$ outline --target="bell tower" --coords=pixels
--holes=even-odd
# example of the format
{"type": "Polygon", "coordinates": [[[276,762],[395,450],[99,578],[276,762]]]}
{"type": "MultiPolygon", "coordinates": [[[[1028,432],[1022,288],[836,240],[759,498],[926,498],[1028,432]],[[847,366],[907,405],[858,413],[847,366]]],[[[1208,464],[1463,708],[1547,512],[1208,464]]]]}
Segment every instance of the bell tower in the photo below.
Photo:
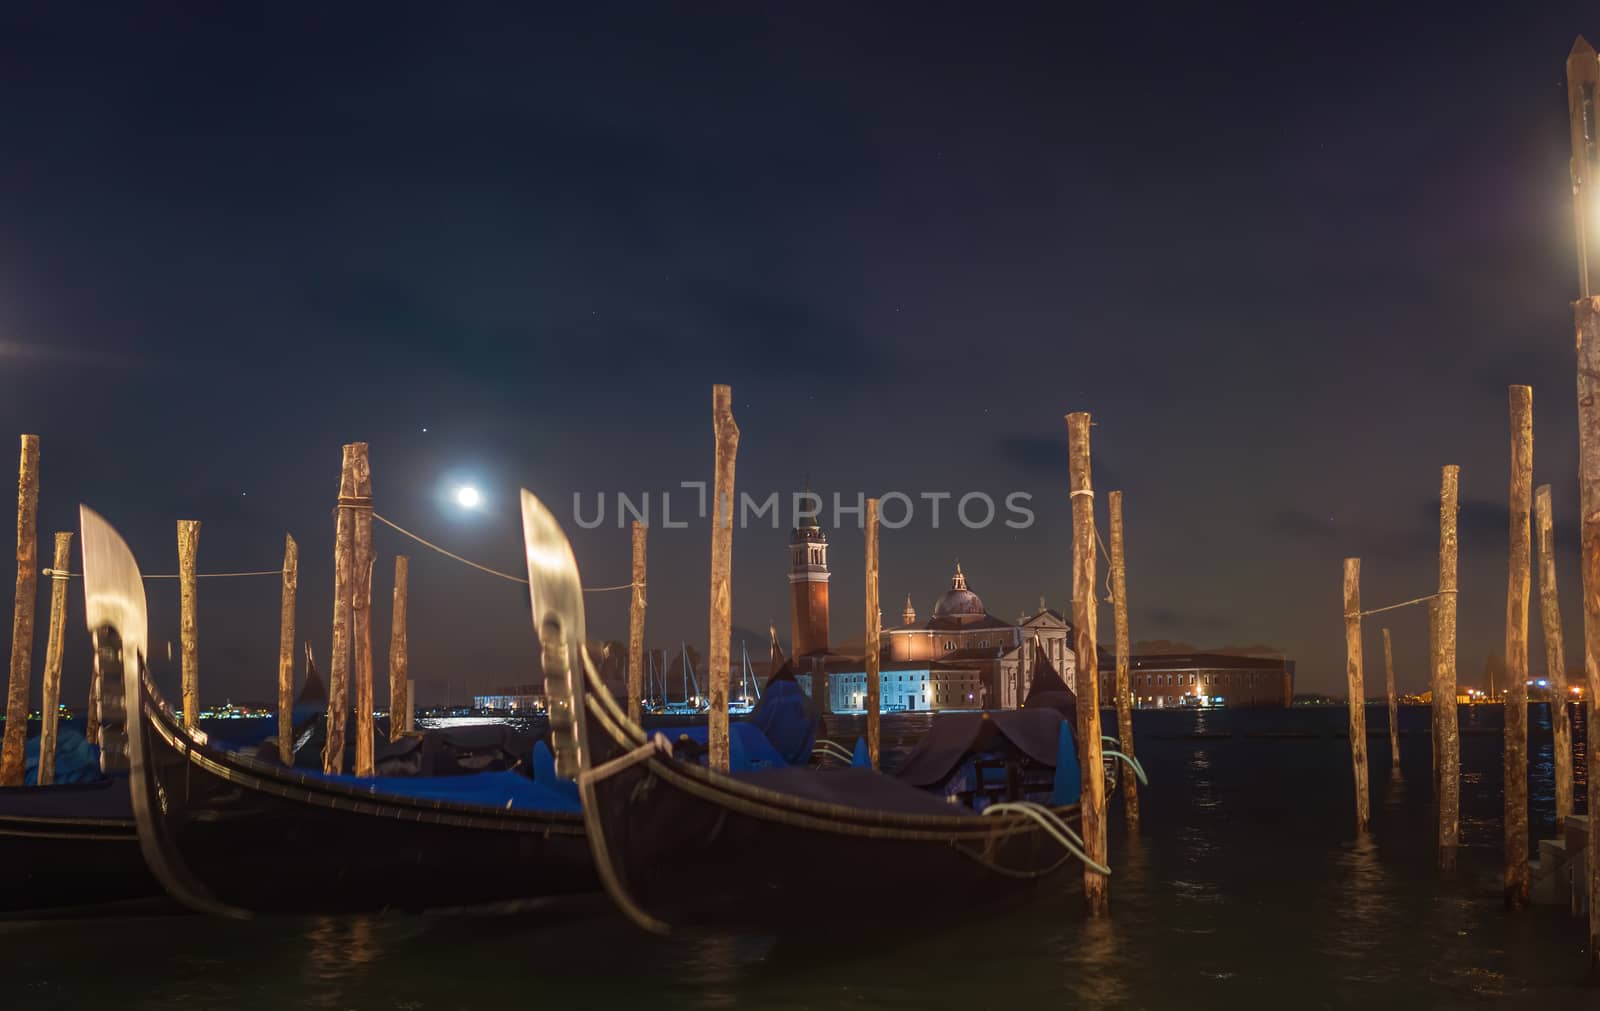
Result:
{"type": "Polygon", "coordinates": [[[791,587],[792,619],[792,651],[797,658],[816,652],[829,650],[829,571],[827,561],[827,540],[814,514],[803,514],[799,519],[799,525],[792,531],[789,544],[790,558],[789,582],[791,587]]]}

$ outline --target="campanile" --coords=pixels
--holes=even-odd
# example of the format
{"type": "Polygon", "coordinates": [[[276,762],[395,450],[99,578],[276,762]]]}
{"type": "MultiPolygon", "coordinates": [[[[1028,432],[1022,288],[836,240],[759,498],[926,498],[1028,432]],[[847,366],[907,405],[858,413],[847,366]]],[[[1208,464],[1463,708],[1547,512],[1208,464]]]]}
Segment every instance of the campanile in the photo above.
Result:
{"type": "Polygon", "coordinates": [[[790,538],[790,568],[788,576],[791,588],[792,636],[792,652],[797,657],[829,649],[829,607],[828,586],[830,575],[827,563],[827,540],[815,515],[802,515],[790,538]]]}

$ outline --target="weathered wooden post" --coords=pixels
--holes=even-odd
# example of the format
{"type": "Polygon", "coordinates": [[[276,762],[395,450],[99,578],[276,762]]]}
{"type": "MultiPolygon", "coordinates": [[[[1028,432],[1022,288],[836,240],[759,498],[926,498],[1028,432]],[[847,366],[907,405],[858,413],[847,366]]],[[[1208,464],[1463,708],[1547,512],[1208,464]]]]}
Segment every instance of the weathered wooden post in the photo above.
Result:
{"type": "Polygon", "coordinates": [[[870,497],[866,503],[865,556],[865,585],[864,656],[866,679],[866,697],[865,701],[868,751],[871,769],[880,769],[881,739],[881,683],[879,645],[881,639],[879,605],[879,499],[870,497]]]}
{"type": "Polygon", "coordinates": [[[739,431],[731,407],[731,387],[719,384],[713,387],[714,432],[716,451],[714,476],[713,523],[711,554],[710,632],[708,669],[710,681],[709,746],[708,762],[711,768],[726,772],[730,765],[728,696],[730,679],[731,617],[731,558],[734,505],[733,496],[739,431]]]}
{"type": "Polygon", "coordinates": [[[198,688],[198,628],[196,570],[198,543],[201,524],[199,520],[179,520],[177,524],[180,594],[180,635],[183,717],[185,728],[197,727],[200,706],[198,688]]]}
{"type": "Polygon", "coordinates": [[[1385,626],[1382,631],[1386,677],[1386,689],[1391,757],[1391,769],[1397,771],[1400,765],[1400,757],[1398,733],[1398,707],[1392,655],[1391,631],[1385,626]]]}
{"type": "Polygon", "coordinates": [[[280,625],[280,646],[278,662],[277,702],[279,758],[284,765],[292,765],[294,761],[294,737],[293,714],[294,688],[294,656],[298,570],[298,553],[297,544],[292,536],[286,534],[281,580],[280,625]]]}
{"type": "Polygon", "coordinates": [[[1530,585],[1530,515],[1532,503],[1533,446],[1531,386],[1512,385],[1508,392],[1511,438],[1511,457],[1509,491],[1510,539],[1505,641],[1507,692],[1504,710],[1504,783],[1505,901],[1509,908],[1526,906],[1529,895],[1529,831],[1527,785],[1527,740],[1528,620],[1530,585]]]}
{"type": "Polygon", "coordinates": [[[1360,558],[1345,558],[1344,563],[1343,588],[1344,600],[1344,618],[1347,654],[1347,683],[1349,722],[1349,733],[1355,789],[1357,834],[1367,833],[1369,823],[1369,793],[1360,603],[1360,558]]]}
{"type": "MultiPolygon", "coordinates": [[[[1083,676],[1077,678],[1077,731],[1080,742],[1082,793],[1080,804],[1085,851],[1091,862],[1104,866],[1108,855],[1105,819],[1105,782],[1102,753],[1097,658],[1096,535],[1093,502],[1089,413],[1079,412],[1066,415],[1069,445],[1069,492],[1073,521],[1073,607],[1075,631],[1075,656],[1085,658],[1083,676]]],[[[1086,904],[1090,916],[1106,916],[1109,911],[1107,878],[1086,863],[1084,874],[1086,904]]]]}
{"type": "Polygon", "coordinates": [[[370,482],[367,472],[365,443],[344,445],[339,489],[334,558],[335,579],[331,651],[327,689],[328,699],[328,725],[323,758],[324,772],[331,774],[342,773],[346,725],[349,709],[351,610],[351,592],[354,581],[353,555],[354,551],[355,512],[360,506],[370,507],[370,482]]]}
{"type": "Polygon", "coordinates": [[[26,434],[21,437],[17,524],[17,574],[15,588],[14,613],[4,736],[0,748],[0,786],[23,786],[30,681],[37,585],[37,506],[39,487],[39,439],[37,435],[26,434]]]}
{"type": "Polygon", "coordinates": [[[1432,684],[1439,663],[1438,630],[1439,619],[1438,614],[1439,598],[1435,597],[1427,602],[1429,620],[1428,643],[1429,652],[1428,671],[1430,686],[1430,739],[1432,783],[1435,798],[1439,796],[1440,780],[1439,776],[1441,731],[1439,721],[1439,707],[1431,701],[1433,697],[1432,684]]]}
{"type": "MultiPolygon", "coordinates": [[[[1129,673],[1130,640],[1129,631],[1129,617],[1126,588],[1124,531],[1122,505],[1123,493],[1119,490],[1110,492],[1108,496],[1111,569],[1116,659],[1115,686],[1119,741],[1122,751],[1131,757],[1135,755],[1132,715],[1132,697],[1129,673]]],[[[1126,825],[1130,831],[1138,831],[1140,818],[1137,778],[1133,776],[1122,776],[1126,825]]]]}
{"type": "Polygon", "coordinates": [[[412,731],[409,706],[408,596],[409,557],[404,555],[396,555],[392,607],[391,638],[388,658],[389,690],[389,739],[393,741],[412,731]]]}
{"type": "Polygon", "coordinates": [[[1597,121],[1596,95],[1600,88],[1600,63],[1594,50],[1581,35],[1575,42],[1567,61],[1569,112],[1572,149],[1571,168],[1580,279],[1580,299],[1574,303],[1580,455],[1580,497],[1586,676],[1588,701],[1587,728],[1587,806],[1590,830],[1587,865],[1588,944],[1590,977],[1600,976],[1600,827],[1600,775],[1595,774],[1600,751],[1600,643],[1600,401],[1600,279],[1600,257],[1590,256],[1588,226],[1594,203],[1587,199],[1588,187],[1600,177],[1600,125],[1597,121]]]}
{"type": "MultiPolygon", "coordinates": [[[[1590,707],[1587,720],[1587,755],[1600,755],[1600,705],[1595,705],[1600,696],[1600,295],[1579,299],[1574,306],[1575,316],[1580,455],[1580,507],[1582,518],[1582,558],[1586,681],[1590,707]]],[[[1600,812],[1600,776],[1591,771],[1587,778],[1587,803],[1590,814],[1590,831],[1588,869],[1588,945],[1591,974],[1600,974],[1600,847],[1596,847],[1596,812],[1600,812]]]]}
{"type": "Polygon", "coordinates": [[[42,786],[54,784],[60,697],[60,678],[62,669],[68,581],[72,532],[55,533],[51,581],[52,589],[45,666],[42,685],[41,728],[37,783],[42,786]]]}
{"type": "Polygon", "coordinates": [[[1563,831],[1565,822],[1572,812],[1574,796],[1572,735],[1568,706],[1569,691],[1566,679],[1563,633],[1556,576],[1551,487],[1543,484],[1536,489],[1534,500],[1538,558],[1541,622],[1551,699],[1550,712],[1553,736],[1554,772],[1556,795],[1556,830],[1558,837],[1563,831]]]}
{"type": "Polygon", "coordinates": [[[372,655],[371,590],[375,560],[369,552],[364,564],[360,564],[359,533],[358,529],[358,563],[355,571],[356,579],[352,591],[353,676],[357,717],[355,732],[356,742],[353,771],[356,776],[371,776],[375,774],[374,679],[372,655]]]}
{"type": "Polygon", "coordinates": [[[632,579],[629,618],[629,648],[627,678],[627,714],[635,724],[642,722],[643,709],[644,651],[644,635],[647,601],[646,591],[647,559],[647,527],[636,519],[632,524],[632,579]]]}
{"type": "Polygon", "coordinates": [[[1440,516],[1440,577],[1437,602],[1437,661],[1433,675],[1433,692],[1439,766],[1439,865],[1441,870],[1453,871],[1456,865],[1459,825],[1460,771],[1459,730],[1456,702],[1458,521],[1459,501],[1459,466],[1449,465],[1442,469],[1440,516]]]}

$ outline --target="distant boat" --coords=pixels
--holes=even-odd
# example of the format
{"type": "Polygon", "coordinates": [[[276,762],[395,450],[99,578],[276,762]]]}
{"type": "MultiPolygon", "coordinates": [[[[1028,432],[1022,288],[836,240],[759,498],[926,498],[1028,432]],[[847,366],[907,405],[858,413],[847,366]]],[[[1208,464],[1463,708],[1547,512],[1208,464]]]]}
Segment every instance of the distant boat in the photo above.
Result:
{"type": "Polygon", "coordinates": [[[709,711],[709,701],[700,695],[700,687],[687,651],[686,643],[680,642],[680,665],[683,695],[682,699],[674,701],[668,697],[665,674],[662,678],[662,696],[657,708],[653,711],[658,714],[677,716],[697,715],[709,711]],[[690,683],[693,683],[694,693],[690,693],[690,683]]]}
{"type": "Polygon", "coordinates": [[[746,644],[741,640],[742,672],[740,687],[738,696],[730,698],[729,708],[730,714],[745,715],[752,713],[760,699],[760,688],[753,672],[746,644]]]}

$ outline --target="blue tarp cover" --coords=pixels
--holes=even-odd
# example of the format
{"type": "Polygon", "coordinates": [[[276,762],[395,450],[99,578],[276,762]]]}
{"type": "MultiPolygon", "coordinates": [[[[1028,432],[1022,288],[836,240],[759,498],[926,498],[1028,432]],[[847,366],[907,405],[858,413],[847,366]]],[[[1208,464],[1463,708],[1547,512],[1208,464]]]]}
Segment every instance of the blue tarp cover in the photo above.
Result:
{"type": "Polygon", "coordinates": [[[810,763],[821,720],[811,712],[809,699],[803,690],[792,678],[775,677],[768,682],[758,703],[746,723],[760,730],[770,744],[788,765],[804,766],[810,763]]]}
{"type": "MultiPolygon", "coordinates": [[[[747,722],[732,722],[729,727],[730,739],[730,770],[734,772],[786,767],[790,764],[759,729],[747,722]]],[[[686,736],[700,746],[707,746],[709,732],[708,725],[700,724],[678,727],[664,727],[657,730],[674,743],[686,736]]],[[[806,754],[809,760],[809,747],[806,754]]]]}
{"type": "Polygon", "coordinates": [[[425,777],[359,777],[348,775],[320,775],[315,778],[351,786],[376,795],[427,799],[501,809],[579,814],[581,806],[576,797],[540,784],[518,772],[502,771],[464,775],[425,777]]]}
{"type": "MultiPolygon", "coordinates": [[[[81,731],[69,725],[58,723],[54,784],[94,782],[104,778],[99,765],[99,750],[97,746],[89,744],[81,731]]],[[[27,740],[25,747],[24,785],[37,785],[40,747],[40,738],[36,736],[27,740]]]]}

